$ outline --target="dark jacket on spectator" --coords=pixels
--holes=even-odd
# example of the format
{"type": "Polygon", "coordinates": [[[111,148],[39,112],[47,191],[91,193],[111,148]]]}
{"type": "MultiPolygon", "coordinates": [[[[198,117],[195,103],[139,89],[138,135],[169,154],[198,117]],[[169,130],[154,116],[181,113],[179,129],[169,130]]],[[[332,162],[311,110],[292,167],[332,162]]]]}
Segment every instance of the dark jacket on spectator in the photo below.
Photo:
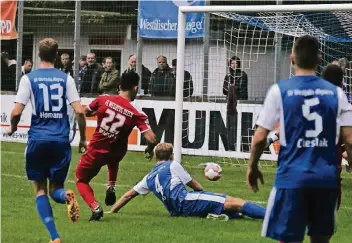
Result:
{"type": "Polygon", "coordinates": [[[234,56],[230,60],[228,66],[229,64],[229,73],[225,76],[223,84],[223,94],[227,96],[228,95],[229,85],[234,83],[235,84],[236,94],[238,100],[248,100],[248,79],[247,74],[243,71],[241,69],[241,64],[239,58],[238,58],[234,56]],[[238,64],[238,68],[235,70],[232,69],[230,65],[232,60],[236,60],[238,64]]]}
{"type": "Polygon", "coordinates": [[[60,70],[66,73],[66,74],[70,74],[71,77],[73,77],[73,71],[72,66],[69,66],[65,67],[61,66],[60,70]]]}
{"type": "Polygon", "coordinates": [[[104,72],[100,81],[98,89],[98,93],[101,94],[117,94],[119,85],[119,73],[116,69],[112,69],[112,70],[108,72],[104,72]]]}
{"type": "MultiPolygon", "coordinates": [[[[189,97],[193,95],[194,88],[193,87],[193,82],[191,74],[187,71],[185,69],[184,74],[184,78],[183,93],[183,97],[185,98],[189,97]]],[[[173,72],[175,79],[176,81],[176,72],[173,72]]]]}
{"type": "Polygon", "coordinates": [[[6,91],[16,91],[16,64],[11,64],[13,65],[8,66],[8,62],[1,58],[1,90],[6,91]]]}
{"type": "Polygon", "coordinates": [[[158,68],[155,69],[151,76],[150,85],[151,95],[154,96],[169,96],[174,97],[175,95],[175,78],[171,68],[168,65],[166,68],[162,70],[158,68]]]}
{"type": "Polygon", "coordinates": [[[97,93],[98,91],[98,86],[101,79],[102,74],[104,71],[104,70],[100,64],[96,63],[90,66],[88,65],[83,76],[80,92],[83,93],[97,93]]]}
{"type": "MultiPolygon", "coordinates": [[[[150,89],[149,91],[150,85],[151,74],[150,70],[143,65],[142,66],[142,74],[141,87],[144,91],[144,94],[150,94],[150,89]]],[[[136,69],[127,68],[124,72],[125,73],[132,72],[136,72],[136,69]]]]}

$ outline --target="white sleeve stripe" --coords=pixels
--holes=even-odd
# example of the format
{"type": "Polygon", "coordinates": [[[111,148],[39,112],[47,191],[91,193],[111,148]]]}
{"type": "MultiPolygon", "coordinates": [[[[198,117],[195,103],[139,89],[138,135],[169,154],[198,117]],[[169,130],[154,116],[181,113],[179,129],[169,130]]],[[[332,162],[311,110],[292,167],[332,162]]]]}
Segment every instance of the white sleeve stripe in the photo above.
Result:
{"type": "Polygon", "coordinates": [[[89,111],[93,111],[92,110],[88,104],[86,107],[89,111]]]}
{"type": "Polygon", "coordinates": [[[148,128],[142,131],[139,132],[142,134],[152,129],[148,128]]]}

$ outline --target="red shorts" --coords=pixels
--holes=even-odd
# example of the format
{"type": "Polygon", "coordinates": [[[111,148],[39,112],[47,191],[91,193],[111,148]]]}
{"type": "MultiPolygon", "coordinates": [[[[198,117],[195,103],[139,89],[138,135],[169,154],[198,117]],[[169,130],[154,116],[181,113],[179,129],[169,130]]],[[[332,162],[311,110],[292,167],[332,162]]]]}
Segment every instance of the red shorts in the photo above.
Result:
{"type": "Polygon", "coordinates": [[[95,150],[88,150],[87,154],[82,155],[80,160],[77,166],[75,174],[76,175],[76,179],[81,181],[88,182],[96,176],[99,172],[101,168],[106,165],[109,167],[118,167],[120,162],[124,157],[127,151],[127,147],[126,149],[119,150],[119,152],[109,153],[105,153],[103,154],[95,150]]]}

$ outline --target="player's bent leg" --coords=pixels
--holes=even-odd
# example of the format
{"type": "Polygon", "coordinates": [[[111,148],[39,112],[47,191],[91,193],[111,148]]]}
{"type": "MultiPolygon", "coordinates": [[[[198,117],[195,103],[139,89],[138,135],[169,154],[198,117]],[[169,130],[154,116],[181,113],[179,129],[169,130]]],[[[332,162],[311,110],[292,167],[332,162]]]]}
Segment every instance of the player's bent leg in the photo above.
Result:
{"type": "Polygon", "coordinates": [[[265,208],[257,204],[243,200],[243,199],[231,197],[232,196],[227,196],[224,204],[224,208],[225,212],[240,212],[245,215],[252,218],[259,219],[264,219],[265,214],[266,210],[265,208]]]}
{"type": "Polygon", "coordinates": [[[109,156],[107,164],[108,168],[108,181],[107,188],[106,192],[105,203],[107,206],[111,206],[115,204],[116,200],[116,189],[115,187],[117,179],[117,176],[119,168],[119,164],[120,162],[124,157],[127,152],[127,147],[125,148],[121,148],[121,152],[117,154],[113,154],[109,156]]]}
{"type": "Polygon", "coordinates": [[[43,181],[34,181],[34,188],[36,195],[36,205],[37,211],[43,223],[46,227],[51,237],[51,242],[60,242],[59,235],[56,229],[55,222],[54,222],[52,209],[47,194],[47,181],[45,180],[43,181]]]}
{"type": "Polygon", "coordinates": [[[58,182],[50,181],[49,190],[50,194],[52,198],[55,202],[64,204],[64,202],[67,206],[68,213],[68,217],[74,222],[77,222],[79,218],[80,214],[80,210],[78,202],[75,194],[72,190],[68,189],[68,190],[64,189],[64,185],[62,182],[58,182]]]}
{"type": "Polygon", "coordinates": [[[197,217],[201,217],[205,218],[210,214],[208,218],[215,219],[219,220],[219,219],[223,220],[223,217],[217,217],[221,215],[224,209],[224,204],[226,199],[226,195],[222,194],[218,194],[204,191],[200,192],[188,192],[184,200],[181,215],[187,217],[193,216],[197,217]]]}
{"type": "Polygon", "coordinates": [[[105,203],[107,206],[111,206],[115,204],[116,200],[116,190],[115,188],[117,177],[119,165],[119,162],[115,163],[110,163],[106,166],[108,166],[108,183],[106,191],[105,203]]]}
{"type": "Polygon", "coordinates": [[[93,189],[92,188],[89,184],[90,180],[96,176],[99,172],[101,167],[99,166],[101,165],[95,165],[84,160],[84,156],[83,155],[76,169],[76,187],[79,193],[83,199],[90,208],[92,212],[92,217],[91,215],[90,221],[94,221],[99,220],[102,216],[103,218],[103,210],[95,198],[93,189]]]}

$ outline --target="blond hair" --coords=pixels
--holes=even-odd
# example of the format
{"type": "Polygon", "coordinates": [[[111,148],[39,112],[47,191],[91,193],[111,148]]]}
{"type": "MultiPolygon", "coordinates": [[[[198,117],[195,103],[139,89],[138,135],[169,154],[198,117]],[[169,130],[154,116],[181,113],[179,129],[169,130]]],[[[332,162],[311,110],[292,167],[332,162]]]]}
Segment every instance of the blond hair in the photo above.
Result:
{"type": "Polygon", "coordinates": [[[173,152],[173,145],[170,143],[160,143],[156,146],[155,150],[155,154],[156,158],[157,161],[161,161],[170,160],[172,158],[173,152]]]}

